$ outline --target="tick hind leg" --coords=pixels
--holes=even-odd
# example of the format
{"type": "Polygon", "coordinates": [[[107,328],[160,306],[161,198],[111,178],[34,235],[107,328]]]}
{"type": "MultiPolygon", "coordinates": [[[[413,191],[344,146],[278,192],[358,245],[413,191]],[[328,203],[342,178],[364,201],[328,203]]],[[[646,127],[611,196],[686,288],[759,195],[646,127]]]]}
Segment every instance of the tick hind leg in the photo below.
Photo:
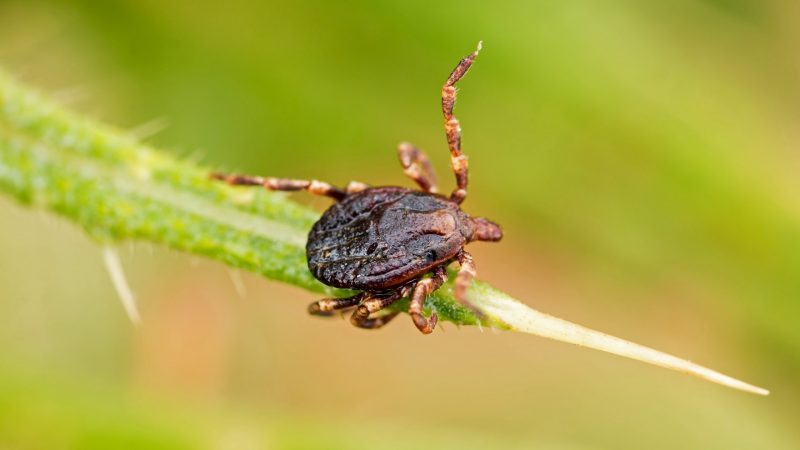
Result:
{"type": "Polygon", "coordinates": [[[351,323],[356,327],[368,329],[375,329],[384,326],[399,314],[395,312],[375,317],[369,317],[373,314],[387,307],[403,296],[403,292],[400,288],[384,296],[376,296],[367,294],[351,317],[351,323]]]}
{"type": "Polygon", "coordinates": [[[430,318],[426,319],[422,314],[424,303],[428,295],[434,291],[440,288],[447,279],[446,266],[439,266],[434,269],[431,278],[425,278],[417,282],[413,289],[408,311],[416,327],[424,334],[430,334],[435,328],[438,321],[438,317],[435,312],[431,314],[430,318]]]}
{"type": "Polygon", "coordinates": [[[233,174],[213,173],[211,178],[223,181],[231,185],[238,186],[261,186],[269,190],[282,191],[296,191],[305,190],[313,194],[326,196],[337,200],[341,200],[346,196],[348,192],[324,182],[316,180],[304,180],[281,178],[252,176],[233,174]]]}
{"type": "Polygon", "coordinates": [[[468,289],[473,280],[476,275],[476,271],[472,255],[462,249],[457,257],[460,267],[454,283],[454,296],[459,303],[468,308],[480,318],[485,315],[471,303],[468,297],[468,289]]]}
{"type": "Polygon", "coordinates": [[[398,147],[398,155],[402,166],[406,175],[418,184],[423,191],[434,193],[438,191],[434,172],[430,162],[426,154],[415,146],[409,143],[403,142],[398,147]]]}
{"type": "Polygon", "coordinates": [[[458,121],[453,114],[456,97],[455,85],[468,71],[481,49],[480,42],[476,50],[461,60],[446,81],[442,89],[442,110],[444,115],[446,136],[451,156],[451,161],[456,180],[457,186],[450,196],[452,200],[460,204],[466,198],[468,181],[468,164],[467,157],[461,152],[461,129],[458,121]]]}

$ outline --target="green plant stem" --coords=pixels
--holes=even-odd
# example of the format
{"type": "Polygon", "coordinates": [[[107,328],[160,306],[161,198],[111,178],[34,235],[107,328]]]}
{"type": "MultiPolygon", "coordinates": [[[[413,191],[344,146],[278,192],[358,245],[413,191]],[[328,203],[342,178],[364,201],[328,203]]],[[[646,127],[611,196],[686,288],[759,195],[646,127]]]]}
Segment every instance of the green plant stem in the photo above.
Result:
{"type": "MultiPolygon", "coordinates": [[[[13,81],[8,75],[0,71],[0,189],[23,203],[54,212],[72,220],[103,244],[128,239],[146,240],[194,254],[208,256],[234,268],[247,270],[329,296],[340,296],[348,293],[325,286],[312,277],[306,266],[304,247],[307,233],[320,214],[288,200],[284,194],[249,188],[234,188],[209,179],[210,169],[175,158],[146,146],[124,132],[83,118],[60,107],[40,94],[13,81]]],[[[476,281],[469,290],[470,299],[483,313],[480,318],[454,300],[451,282],[429,297],[425,304],[428,312],[435,311],[440,319],[463,325],[474,324],[530,333],[605,351],[678,370],[733,387],[762,394],[766,391],[680,359],[537,312],[482,282],[476,281]]],[[[400,302],[396,307],[402,309],[408,303],[400,302]]]]}

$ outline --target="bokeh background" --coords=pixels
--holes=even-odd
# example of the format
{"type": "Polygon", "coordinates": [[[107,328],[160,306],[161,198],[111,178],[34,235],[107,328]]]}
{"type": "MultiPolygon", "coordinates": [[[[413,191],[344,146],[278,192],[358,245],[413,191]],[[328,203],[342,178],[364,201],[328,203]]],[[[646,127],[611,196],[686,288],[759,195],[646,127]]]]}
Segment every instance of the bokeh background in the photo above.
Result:
{"type": "MultiPolygon", "coordinates": [[[[543,311],[681,356],[771,389],[772,397],[760,398],[608,355],[527,336],[452,327],[425,338],[405,318],[378,332],[357,331],[345,321],[308,318],[304,310],[314,294],[141,242],[123,246],[122,258],[143,310],[143,326],[134,328],[125,316],[105,272],[98,248],[72,224],[0,197],[0,447],[12,449],[96,448],[233,449],[279,448],[800,449],[800,177],[800,3],[762,0],[423,2],[79,1],[0,0],[0,65],[25,82],[38,86],[74,109],[135,132],[154,145],[210,165],[257,174],[406,185],[394,153],[397,142],[409,140],[429,151],[444,186],[452,183],[438,102],[441,83],[458,60],[483,39],[484,51],[462,84],[457,109],[473,171],[466,210],[493,218],[506,227],[503,243],[472,245],[481,278],[543,311]]],[[[297,199],[322,210],[328,202],[298,194],[297,199]]]]}

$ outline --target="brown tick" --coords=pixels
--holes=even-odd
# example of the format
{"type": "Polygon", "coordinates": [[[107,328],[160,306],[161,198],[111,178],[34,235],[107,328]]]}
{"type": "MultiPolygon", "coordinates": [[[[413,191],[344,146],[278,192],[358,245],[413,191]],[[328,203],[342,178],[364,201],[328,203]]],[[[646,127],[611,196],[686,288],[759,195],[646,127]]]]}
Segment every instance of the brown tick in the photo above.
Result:
{"type": "Polygon", "coordinates": [[[358,294],[345,298],[326,298],[309,305],[309,313],[317,315],[330,315],[339,310],[355,308],[350,320],[355,326],[369,329],[382,327],[398,314],[375,314],[399,299],[410,295],[409,313],[418,329],[425,334],[433,332],[438,319],[434,312],[428,319],[421,314],[427,295],[439,288],[447,279],[447,265],[456,260],[461,266],[454,283],[454,295],[459,302],[474,310],[467,297],[467,287],[476,273],[472,257],[463,247],[471,241],[499,241],[502,237],[501,227],[487,219],[470,216],[459,207],[467,195],[468,173],[467,157],[461,152],[461,129],[453,111],[456,95],[455,85],[467,72],[481,49],[480,42],[478,48],[459,62],[442,87],[442,109],[444,114],[446,135],[457,186],[449,197],[438,194],[434,174],[427,156],[413,145],[404,142],[398,146],[399,158],[406,174],[418,184],[421,190],[412,190],[401,187],[370,187],[362,183],[352,182],[343,190],[323,182],[214,173],[212,177],[234,185],[260,186],[271,190],[292,191],[303,190],[333,198],[338,201],[326,210],[310,231],[306,247],[308,266],[313,275],[324,284],[334,287],[361,290],[358,294]]]}

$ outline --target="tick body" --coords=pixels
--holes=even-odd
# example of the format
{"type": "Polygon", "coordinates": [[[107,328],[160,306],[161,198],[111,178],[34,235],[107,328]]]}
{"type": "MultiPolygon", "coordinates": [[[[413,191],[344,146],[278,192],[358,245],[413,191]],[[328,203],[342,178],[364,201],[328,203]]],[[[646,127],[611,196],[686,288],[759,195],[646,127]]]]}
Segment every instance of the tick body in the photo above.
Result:
{"type": "Polygon", "coordinates": [[[419,185],[420,191],[399,187],[370,187],[362,183],[352,182],[343,190],[323,182],[277,178],[267,178],[214,173],[213,177],[235,185],[262,186],[267,189],[291,191],[304,190],[337,200],[313,226],[309,234],[306,249],[309,271],[325,285],[362,291],[352,297],[323,299],[309,305],[309,313],[317,315],[332,315],[338,310],[355,309],[350,321],[360,328],[378,328],[396,316],[396,312],[386,314],[380,311],[402,297],[410,296],[409,313],[416,327],[424,334],[432,333],[438,319],[435,313],[426,319],[422,312],[426,297],[447,281],[447,266],[456,260],[461,265],[454,284],[454,295],[459,302],[474,310],[467,297],[467,289],[476,272],[472,257],[463,247],[472,240],[497,241],[503,237],[500,227],[487,219],[470,216],[459,207],[466,197],[468,180],[467,158],[461,152],[461,131],[458,120],[453,116],[456,83],[470,68],[480,49],[480,43],[477,50],[460,61],[442,87],[442,105],[447,140],[457,185],[449,197],[438,194],[434,173],[426,155],[412,144],[402,143],[398,148],[399,158],[406,174],[419,185]]]}

